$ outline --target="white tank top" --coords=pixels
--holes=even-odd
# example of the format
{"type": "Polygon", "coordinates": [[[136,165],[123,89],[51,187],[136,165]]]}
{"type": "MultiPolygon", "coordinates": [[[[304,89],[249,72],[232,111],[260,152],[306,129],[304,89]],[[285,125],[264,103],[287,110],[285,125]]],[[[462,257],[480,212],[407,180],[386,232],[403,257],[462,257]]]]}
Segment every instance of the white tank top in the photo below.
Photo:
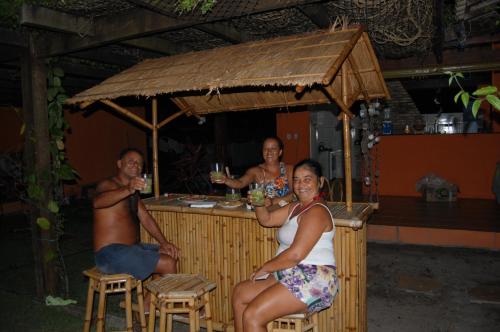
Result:
{"type": "Polygon", "coordinates": [[[276,254],[277,255],[290,247],[295,237],[298,227],[298,217],[312,206],[317,205],[323,206],[329,213],[332,221],[333,229],[328,232],[323,232],[320,238],[305,259],[300,262],[300,264],[323,265],[331,265],[335,266],[335,261],[333,244],[333,240],[335,232],[335,226],[333,217],[328,207],[323,204],[318,202],[313,204],[308,208],[297,215],[290,219],[290,218],[298,204],[293,208],[288,217],[286,222],[282,225],[278,231],[277,237],[280,244],[276,254]]]}

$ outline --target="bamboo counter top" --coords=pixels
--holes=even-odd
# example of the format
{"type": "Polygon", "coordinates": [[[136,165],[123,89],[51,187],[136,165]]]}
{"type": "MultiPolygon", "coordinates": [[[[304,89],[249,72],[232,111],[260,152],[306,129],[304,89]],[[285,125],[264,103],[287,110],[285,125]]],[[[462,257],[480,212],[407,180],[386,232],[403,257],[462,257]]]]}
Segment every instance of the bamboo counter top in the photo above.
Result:
{"type": "MultiPolygon", "coordinates": [[[[276,228],[266,228],[257,223],[254,211],[246,209],[245,205],[235,208],[224,208],[217,205],[211,208],[195,208],[178,198],[187,196],[174,194],[167,197],[149,198],[144,200],[147,209],[156,220],[166,239],[181,248],[178,273],[200,274],[217,283],[217,287],[211,294],[214,328],[219,331],[231,331],[233,318],[231,304],[232,291],[237,283],[248,278],[252,272],[274,256],[278,246],[276,238],[276,228]]],[[[334,246],[340,289],[333,306],[319,313],[319,332],[344,331],[367,331],[366,300],[366,222],[372,211],[372,205],[365,203],[353,203],[353,210],[349,213],[344,204],[329,202],[328,205],[333,214],[336,227],[334,246]]],[[[141,228],[141,240],[145,242],[156,242],[141,228]]],[[[224,197],[207,197],[211,201],[224,201],[224,197]]]]}
{"type": "MultiPolygon", "coordinates": [[[[172,194],[167,197],[153,198],[144,199],[143,201],[149,211],[164,211],[203,214],[224,216],[256,219],[254,211],[246,209],[245,204],[236,208],[224,208],[216,205],[212,208],[199,208],[191,207],[186,203],[181,200],[185,195],[172,194]]],[[[353,207],[352,211],[347,211],[345,203],[335,202],[328,202],[329,207],[335,220],[335,225],[342,227],[349,227],[354,229],[358,229],[362,228],[373,211],[373,205],[369,203],[353,203],[353,207]]],[[[224,197],[218,196],[210,196],[208,200],[218,202],[225,201],[224,197]]]]}

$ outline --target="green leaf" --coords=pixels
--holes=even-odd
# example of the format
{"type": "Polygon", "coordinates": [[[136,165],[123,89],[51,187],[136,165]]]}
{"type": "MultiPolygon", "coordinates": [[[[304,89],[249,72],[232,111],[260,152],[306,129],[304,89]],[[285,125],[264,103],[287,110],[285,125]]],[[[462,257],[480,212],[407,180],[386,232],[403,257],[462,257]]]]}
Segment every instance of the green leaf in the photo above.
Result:
{"type": "Polygon", "coordinates": [[[464,78],[464,75],[460,72],[458,72],[454,75],[458,77],[464,78]]]}
{"type": "Polygon", "coordinates": [[[56,143],[58,150],[64,150],[64,142],[61,140],[57,140],[56,143]]]}
{"type": "Polygon", "coordinates": [[[485,86],[487,87],[480,88],[473,92],[473,95],[478,96],[485,96],[491,94],[493,94],[497,92],[497,87],[495,86],[485,86]]]}
{"type": "Polygon", "coordinates": [[[47,207],[52,213],[57,214],[59,211],[59,207],[58,203],[52,200],[50,201],[49,202],[47,207]]]}
{"type": "Polygon", "coordinates": [[[61,79],[58,77],[54,77],[54,87],[59,87],[63,84],[61,84],[61,79]]]}
{"type": "Polygon", "coordinates": [[[57,94],[57,102],[63,104],[64,104],[64,103],[68,98],[69,97],[63,94],[59,94],[58,96],[57,94]]]}
{"type": "Polygon", "coordinates": [[[62,164],[60,169],[59,171],[59,175],[62,180],[73,180],[77,177],[75,177],[75,173],[69,164],[65,163],[63,164],[62,164]]]}
{"type": "Polygon", "coordinates": [[[40,218],[37,218],[36,222],[39,227],[44,230],[49,230],[50,228],[51,223],[50,222],[47,218],[42,217],[38,217],[40,218]]]}
{"type": "Polygon", "coordinates": [[[58,92],[57,88],[52,87],[47,90],[47,98],[49,102],[52,102],[53,100],[56,96],[58,92]]]}
{"type": "Polygon", "coordinates": [[[489,103],[496,109],[500,111],[500,99],[495,95],[487,95],[486,98],[489,103]]]}
{"type": "Polygon", "coordinates": [[[20,135],[23,135],[25,131],[26,125],[24,122],[23,123],[20,129],[20,135]]]}
{"type": "Polygon", "coordinates": [[[449,71],[445,71],[444,74],[452,76],[453,74],[453,72],[449,71]]]}
{"type": "Polygon", "coordinates": [[[464,106],[466,109],[468,106],[470,97],[468,92],[464,92],[461,96],[461,99],[464,106]]]}
{"type": "Polygon", "coordinates": [[[454,78],[453,76],[450,76],[449,81],[449,85],[450,87],[452,83],[454,78]]]}
{"type": "Polygon", "coordinates": [[[462,90],[458,92],[454,97],[454,102],[457,103],[458,99],[461,94],[465,92],[466,91],[462,90]]]}
{"type": "Polygon", "coordinates": [[[47,263],[52,261],[57,257],[55,252],[52,250],[48,250],[50,251],[47,251],[44,257],[44,262],[47,263]]]}
{"type": "Polygon", "coordinates": [[[59,67],[55,67],[53,70],[54,75],[58,77],[64,77],[64,73],[63,69],[59,67]]]}
{"type": "Polygon", "coordinates": [[[483,100],[481,99],[476,99],[473,104],[472,109],[472,113],[474,118],[478,117],[477,116],[478,111],[481,104],[483,100]]]}

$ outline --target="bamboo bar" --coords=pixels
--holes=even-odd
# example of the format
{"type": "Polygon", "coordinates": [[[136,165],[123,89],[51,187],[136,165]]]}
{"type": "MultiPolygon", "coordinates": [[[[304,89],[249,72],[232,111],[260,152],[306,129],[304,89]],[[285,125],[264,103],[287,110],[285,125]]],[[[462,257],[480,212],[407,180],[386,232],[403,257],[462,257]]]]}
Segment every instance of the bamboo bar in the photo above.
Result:
{"type": "MultiPolygon", "coordinates": [[[[248,278],[254,270],[273,257],[277,249],[276,228],[261,227],[256,221],[254,212],[246,210],[244,206],[234,209],[211,208],[205,209],[192,208],[178,199],[162,197],[143,200],[147,208],[157,221],[167,240],[171,241],[181,249],[181,256],[179,264],[179,273],[199,273],[218,284],[212,295],[214,328],[219,331],[231,331],[233,317],[231,305],[232,292],[237,283],[248,278]]],[[[334,241],[335,252],[340,289],[333,306],[319,314],[319,332],[326,332],[351,330],[358,331],[366,331],[366,232],[365,223],[373,208],[367,203],[354,203],[352,211],[348,211],[345,205],[340,203],[329,203],[336,225],[336,233],[334,241]]],[[[140,238],[146,242],[155,242],[143,229],[140,238]]],[[[213,197],[209,199],[223,200],[213,197]]]]}
{"type": "Polygon", "coordinates": [[[160,193],[159,186],[159,182],[158,159],[158,138],[157,115],[157,99],[155,96],[152,100],[152,130],[153,158],[154,190],[154,194],[155,198],[159,198],[160,193]]]}

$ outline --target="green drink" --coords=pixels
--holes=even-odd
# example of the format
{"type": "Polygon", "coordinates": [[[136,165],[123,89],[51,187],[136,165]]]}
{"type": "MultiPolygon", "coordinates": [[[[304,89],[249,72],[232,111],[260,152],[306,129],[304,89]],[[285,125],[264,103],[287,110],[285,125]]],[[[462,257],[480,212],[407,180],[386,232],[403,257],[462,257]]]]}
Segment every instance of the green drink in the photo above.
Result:
{"type": "Polygon", "coordinates": [[[265,196],[263,187],[259,187],[251,191],[252,205],[255,206],[264,206],[265,202],[265,196]]]}
{"type": "Polygon", "coordinates": [[[217,162],[211,164],[211,169],[210,176],[212,181],[218,183],[222,183],[224,176],[224,167],[223,163],[217,162]]]}
{"type": "Polygon", "coordinates": [[[145,187],[139,192],[142,194],[151,194],[152,192],[152,178],[151,174],[145,174],[144,173],[143,178],[145,182],[145,187]]]}
{"type": "Polygon", "coordinates": [[[213,171],[210,172],[210,176],[215,182],[219,181],[222,181],[224,175],[223,172],[213,171]]]}

